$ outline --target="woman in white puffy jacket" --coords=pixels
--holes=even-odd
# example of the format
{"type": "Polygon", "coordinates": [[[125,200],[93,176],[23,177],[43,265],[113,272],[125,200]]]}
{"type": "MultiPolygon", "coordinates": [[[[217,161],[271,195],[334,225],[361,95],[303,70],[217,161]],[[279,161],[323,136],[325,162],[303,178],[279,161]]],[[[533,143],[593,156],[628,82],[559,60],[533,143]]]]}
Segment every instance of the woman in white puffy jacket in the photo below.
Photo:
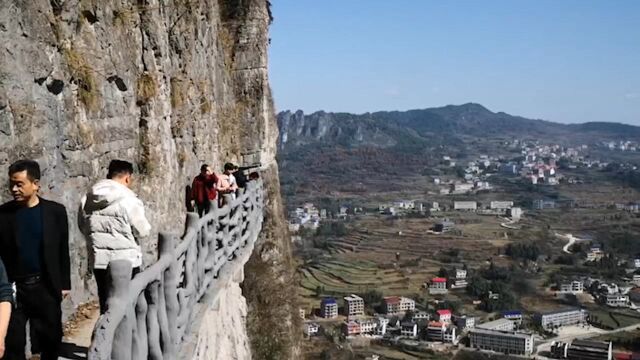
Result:
{"type": "Polygon", "coordinates": [[[97,285],[101,313],[106,312],[106,302],[108,297],[107,268],[111,260],[129,260],[132,264],[134,275],[139,272],[142,265],[142,254],[139,239],[149,235],[151,226],[146,218],[143,203],[129,187],[132,181],[133,167],[131,163],[119,160],[113,160],[110,164],[107,179],[98,181],[82,199],[78,215],[79,226],[91,246],[92,251],[89,255],[97,285]]]}

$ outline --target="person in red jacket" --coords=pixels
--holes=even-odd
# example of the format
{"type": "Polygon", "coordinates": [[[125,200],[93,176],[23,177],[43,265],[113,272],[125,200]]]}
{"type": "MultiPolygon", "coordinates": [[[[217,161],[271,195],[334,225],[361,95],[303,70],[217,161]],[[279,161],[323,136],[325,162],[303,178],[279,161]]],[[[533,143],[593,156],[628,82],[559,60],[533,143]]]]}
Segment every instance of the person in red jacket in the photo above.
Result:
{"type": "Polygon", "coordinates": [[[201,217],[208,212],[212,201],[216,199],[217,191],[216,185],[218,181],[216,176],[207,164],[203,164],[201,167],[201,171],[199,175],[194,178],[191,190],[191,203],[197,207],[197,211],[200,217],[201,217]]]}

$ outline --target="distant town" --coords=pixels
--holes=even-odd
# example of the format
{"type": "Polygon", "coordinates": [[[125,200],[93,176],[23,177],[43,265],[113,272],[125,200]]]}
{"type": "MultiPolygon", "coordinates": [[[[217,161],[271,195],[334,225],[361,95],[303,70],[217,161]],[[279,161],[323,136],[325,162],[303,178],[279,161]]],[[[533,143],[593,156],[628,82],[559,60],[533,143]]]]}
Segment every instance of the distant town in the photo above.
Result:
{"type": "MultiPolygon", "coordinates": [[[[594,218],[632,221],[640,211],[639,195],[605,197],[569,196],[593,182],[593,175],[611,168],[606,152],[637,152],[638,144],[630,141],[616,141],[570,146],[526,140],[509,140],[499,144],[497,154],[486,153],[458,159],[453,155],[442,155],[437,166],[423,176],[427,181],[421,196],[361,201],[335,199],[331,202],[305,202],[289,211],[289,227],[292,242],[302,249],[308,249],[309,238],[314,241],[302,273],[309,298],[299,312],[304,324],[302,331],[309,341],[318,338],[332,339],[356,346],[366,343],[445,355],[465,351],[541,359],[640,359],[640,347],[632,345],[620,350],[612,339],[618,336],[626,344],[640,334],[640,252],[623,252],[599,241],[598,232],[551,223],[571,214],[584,212],[585,219],[594,218]],[[516,306],[523,303],[512,293],[517,284],[508,271],[522,274],[543,292],[544,305],[516,306]],[[455,243],[485,236],[489,242],[503,244],[494,253],[478,248],[486,256],[483,261],[467,249],[457,249],[455,243]],[[546,237],[544,242],[559,244],[551,253],[531,235],[534,228],[546,237]],[[384,280],[392,275],[402,279],[410,289],[393,292],[396,287],[384,280]],[[367,268],[382,282],[380,288],[364,280],[367,268]],[[532,239],[516,242],[490,239],[497,238],[532,239]],[[584,268],[588,272],[568,271],[568,266],[584,268]],[[439,244],[429,250],[427,243],[439,244]],[[616,269],[605,274],[600,269],[616,269]]],[[[634,162],[616,162],[616,169],[636,169],[634,162]]]]}

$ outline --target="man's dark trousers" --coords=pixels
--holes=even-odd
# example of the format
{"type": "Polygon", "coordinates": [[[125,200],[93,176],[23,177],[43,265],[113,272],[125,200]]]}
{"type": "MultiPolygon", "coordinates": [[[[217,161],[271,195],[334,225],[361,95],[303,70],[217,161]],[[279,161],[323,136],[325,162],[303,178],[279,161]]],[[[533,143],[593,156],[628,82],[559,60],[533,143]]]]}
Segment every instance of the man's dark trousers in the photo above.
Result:
{"type": "Polygon", "coordinates": [[[9,332],[6,339],[6,345],[8,351],[3,360],[25,360],[26,330],[26,322],[30,321],[31,333],[37,337],[42,360],[58,359],[59,348],[63,335],[61,318],[60,297],[56,297],[42,280],[33,278],[28,281],[16,283],[16,305],[13,310],[10,321],[9,332]]]}
{"type": "MultiPolygon", "coordinates": [[[[209,212],[211,205],[211,201],[210,201],[206,201],[206,202],[202,204],[196,203],[197,210],[199,217],[203,217],[205,214],[209,212]]],[[[216,201],[217,200],[212,200],[212,201],[216,201]]]]}

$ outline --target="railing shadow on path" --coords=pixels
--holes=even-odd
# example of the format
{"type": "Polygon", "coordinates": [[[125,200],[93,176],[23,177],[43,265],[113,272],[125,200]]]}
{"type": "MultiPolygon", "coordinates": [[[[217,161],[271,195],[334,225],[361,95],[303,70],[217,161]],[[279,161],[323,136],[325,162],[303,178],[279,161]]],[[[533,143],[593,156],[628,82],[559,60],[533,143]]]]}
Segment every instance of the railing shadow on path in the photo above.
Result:
{"type": "Polygon", "coordinates": [[[59,359],[70,360],[83,360],[87,359],[87,354],[88,348],[83,346],[79,346],[73,343],[63,342],[61,345],[59,353],[59,359]]]}
{"type": "Polygon", "coordinates": [[[107,312],[97,320],[87,358],[91,360],[135,360],[139,359],[172,360],[177,359],[181,346],[192,330],[197,317],[198,304],[209,290],[220,288],[214,286],[221,271],[235,263],[238,250],[253,246],[262,228],[264,200],[262,180],[248,182],[246,189],[239,189],[236,200],[229,195],[224,196],[225,205],[220,208],[215,200],[209,212],[200,219],[196,213],[188,213],[183,237],[168,233],[159,233],[158,261],[131,279],[132,270],[131,263],[125,260],[111,261],[108,269],[111,280],[107,312]]]}

